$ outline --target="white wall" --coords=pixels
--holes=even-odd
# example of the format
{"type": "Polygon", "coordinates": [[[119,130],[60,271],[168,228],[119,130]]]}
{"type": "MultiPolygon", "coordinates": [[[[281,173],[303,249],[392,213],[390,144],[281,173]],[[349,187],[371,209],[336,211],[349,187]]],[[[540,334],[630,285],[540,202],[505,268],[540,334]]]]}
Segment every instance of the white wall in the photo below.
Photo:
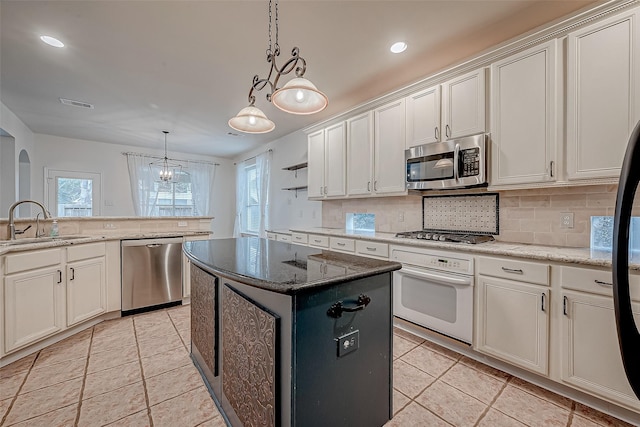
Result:
{"type": "MultiPolygon", "coordinates": [[[[100,216],[135,216],[130,187],[126,158],[122,153],[131,151],[159,155],[163,155],[162,146],[157,150],[142,149],[138,147],[66,138],[35,133],[35,159],[32,155],[32,175],[33,197],[39,200],[45,200],[44,187],[44,168],[97,173],[101,174],[103,202],[101,208],[100,216]]],[[[228,237],[232,235],[235,212],[235,175],[232,160],[173,152],[169,152],[169,157],[183,159],[207,160],[218,163],[213,190],[213,217],[212,230],[215,237],[228,237]]]]}
{"type": "Polygon", "coordinates": [[[263,152],[268,149],[273,149],[273,158],[270,192],[269,196],[270,202],[270,230],[285,230],[295,227],[320,227],[322,223],[322,202],[308,200],[307,191],[299,191],[296,199],[295,192],[282,190],[283,188],[307,185],[307,168],[298,170],[297,179],[293,171],[282,170],[282,168],[307,161],[307,136],[303,131],[298,131],[285,136],[259,148],[243,154],[235,159],[237,163],[263,152]]]}
{"type": "MultiPolygon", "coordinates": [[[[3,158],[3,165],[9,165],[7,172],[4,166],[0,172],[0,179],[7,178],[14,180],[13,191],[8,194],[4,189],[0,195],[0,205],[4,208],[0,211],[0,217],[7,217],[9,213],[4,210],[8,208],[7,203],[11,204],[17,200],[19,182],[18,175],[19,170],[18,163],[18,159],[20,152],[24,149],[28,154],[31,159],[33,159],[34,149],[34,134],[19,118],[2,103],[0,101],[0,128],[5,132],[14,138],[14,145],[12,150],[9,150],[13,156],[13,162],[6,163],[9,159],[3,158]]],[[[31,193],[33,196],[33,187],[31,193]]]]}

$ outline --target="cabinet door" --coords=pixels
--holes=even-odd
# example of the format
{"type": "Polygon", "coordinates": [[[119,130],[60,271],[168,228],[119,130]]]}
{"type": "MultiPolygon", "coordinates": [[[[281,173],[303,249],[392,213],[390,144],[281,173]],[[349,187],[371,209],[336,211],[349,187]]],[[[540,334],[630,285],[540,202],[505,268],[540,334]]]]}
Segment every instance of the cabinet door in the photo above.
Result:
{"type": "Polygon", "coordinates": [[[366,113],[347,120],[347,195],[364,195],[371,194],[372,190],[373,164],[373,112],[366,113]]]}
{"type": "Polygon", "coordinates": [[[404,157],[405,143],[405,100],[401,99],[378,108],[374,110],[375,134],[374,164],[375,176],[373,189],[376,194],[394,193],[405,193],[405,161],[404,157]]]}
{"type": "Polygon", "coordinates": [[[46,269],[36,270],[6,276],[4,280],[4,325],[5,353],[21,347],[30,344],[64,329],[64,285],[62,281],[63,272],[56,267],[46,269]]]}
{"type": "Polygon", "coordinates": [[[441,95],[440,86],[438,85],[406,97],[406,148],[428,143],[437,142],[440,140],[440,113],[441,95]]]}
{"type": "Polygon", "coordinates": [[[325,162],[324,157],[325,153],[324,146],[324,130],[320,130],[312,134],[308,135],[308,198],[322,198],[324,195],[324,180],[325,162]]]}
{"type": "Polygon", "coordinates": [[[567,86],[567,179],[618,177],[629,136],[640,116],[640,36],[637,26],[638,12],[631,11],[596,23],[568,34],[567,86]]]}
{"type": "Polygon", "coordinates": [[[326,189],[325,190],[325,196],[330,197],[334,197],[345,196],[346,192],[346,136],[345,123],[343,122],[325,129],[325,169],[324,176],[326,189]]]}
{"type": "Polygon", "coordinates": [[[478,276],[477,296],[476,349],[482,352],[540,374],[548,375],[549,309],[549,288],[482,276],[478,276]]]}
{"type": "Polygon", "coordinates": [[[551,162],[555,161],[556,131],[556,40],[545,43],[494,63],[491,67],[491,96],[492,104],[491,115],[492,119],[491,134],[492,146],[491,185],[546,182],[555,179],[551,162]]]}
{"type": "MultiPolygon", "coordinates": [[[[563,296],[562,355],[562,380],[584,390],[612,400],[636,411],[640,410],[640,402],[632,391],[625,374],[619,349],[612,298],[577,292],[564,291],[563,296]]],[[[636,324],[640,324],[640,305],[634,304],[636,324]]]]}
{"type": "Polygon", "coordinates": [[[78,323],[106,312],[106,292],[105,269],[105,261],[104,257],[100,257],[67,264],[67,326],[71,326],[78,323]]]}
{"type": "Polygon", "coordinates": [[[486,95],[485,90],[485,69],[479,69],[451,80],[443,84],[442,90],[443,102],[442,100],[443,121],[442,123],[443,139],[451,139],[485,132],[486,127],[485,110],[486,95]]]}

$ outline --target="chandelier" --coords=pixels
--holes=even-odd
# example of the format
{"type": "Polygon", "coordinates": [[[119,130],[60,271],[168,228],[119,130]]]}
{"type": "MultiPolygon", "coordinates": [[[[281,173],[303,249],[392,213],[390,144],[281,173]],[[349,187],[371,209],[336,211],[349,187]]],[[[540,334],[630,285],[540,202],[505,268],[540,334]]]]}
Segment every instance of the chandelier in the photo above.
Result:
{"type": "Polygon", "coordinates": [[[228,123],[230,127],[238,131],[248,133],[266,133],[272,131],[276,125],[258,108],[254,106],[256,98],[253,91],[259,92],[269,85],[270,92],[266,94],[266,99],[281,110],[291,114],[306,115],[316,113],[326,108],[328,101],[326,95],[319,91],[313,83],[304,77],[306,69],[306,60],[300,56],[298,47],[292,48],[291,57],[280,68],[276,64],[276,59],[280,53],[280,48],[278,42],[278,0],[275,0],[275,20],[272,19],[272,0],[269,0],[269,46],[266,51],[267,61],[270,65],[268,76],[261,79],[258,75],[254,76],[248,97],[249,105],[241,110],[236,116],[230,119],[228,123]],[[295,70],[296,77],[292,79],[279,89],[278,84],[281,76],[288,74],[295,70]],[[272,44],[272,20],[275,24],[275,43],[272,44]]]}
{"type": "Polygon", "coordinates": [[[160,161],[152,162],[148,165],[151,167],[160,167],[159,177],[161,181],[166,182],[171,181],[174,177],[176,169],[181,170],[182,166],[179,164],[171,162],[167,155],[167,139],[168,131],[162,131],[164,134],[164,157],[160,161]]]}

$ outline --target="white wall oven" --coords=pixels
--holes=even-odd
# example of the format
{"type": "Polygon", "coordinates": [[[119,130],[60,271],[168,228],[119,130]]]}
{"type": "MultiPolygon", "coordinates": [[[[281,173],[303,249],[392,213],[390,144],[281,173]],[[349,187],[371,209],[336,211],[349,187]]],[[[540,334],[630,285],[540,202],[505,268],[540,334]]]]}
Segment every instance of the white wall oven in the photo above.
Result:
{"type": "Polygon", "coordinates": [[[396,246],[391,246],[391,259],[403,263],[403,269],[394,272],[393,284],[394,290],[394,315],[398,317],[466,343],[472,344],[473,317],[474,257],[427,248],[396,246]]]}

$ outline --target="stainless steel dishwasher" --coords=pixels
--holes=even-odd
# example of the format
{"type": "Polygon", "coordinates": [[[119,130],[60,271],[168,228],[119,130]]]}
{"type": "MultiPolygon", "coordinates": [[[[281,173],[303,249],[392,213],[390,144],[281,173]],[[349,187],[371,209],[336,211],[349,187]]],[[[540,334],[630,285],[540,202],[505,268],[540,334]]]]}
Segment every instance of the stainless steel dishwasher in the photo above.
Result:
{"type": "Polygon", "coordinates": [[[182,237],[166,238],[130,240],[121,240],[122,268],[122,314],[126,315],[157,308],[180,304],[182,300],[182,237]]]}

